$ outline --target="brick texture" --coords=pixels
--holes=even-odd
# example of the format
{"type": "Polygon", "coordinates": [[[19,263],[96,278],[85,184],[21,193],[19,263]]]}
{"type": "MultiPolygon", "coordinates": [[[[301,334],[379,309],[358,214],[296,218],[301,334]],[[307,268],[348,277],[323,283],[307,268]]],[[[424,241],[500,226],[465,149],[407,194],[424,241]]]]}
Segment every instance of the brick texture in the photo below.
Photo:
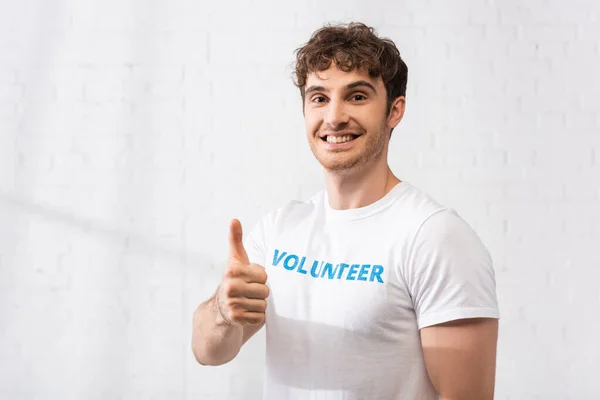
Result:
{"type": "Polygon", "coordinates": [[[389,159],[393,171],[457,211],[476,229],[495,259],[501,316],[496,399],[594,399],[598,397],[600,274],[600,2],[593,0],[473,1],[338,1],[205,3],[187,0],[54,2],[27,0],[0,2],[0,399],[260,399],[263,379],[264,331],[251,340],[233,362],[219,368],[201,367],[191,353],[191,326],[193,309],[211,294],[219,281],[227,252],[228,221],[235,216],[247,230],[265,213],[292,198],[304,199],[323,187],[321,172],[306,143],[299,96],[291,80],[292,52],[325,22],[365,21],[396,42],[409,67],[407,114],[392,137],[389,159]]]}

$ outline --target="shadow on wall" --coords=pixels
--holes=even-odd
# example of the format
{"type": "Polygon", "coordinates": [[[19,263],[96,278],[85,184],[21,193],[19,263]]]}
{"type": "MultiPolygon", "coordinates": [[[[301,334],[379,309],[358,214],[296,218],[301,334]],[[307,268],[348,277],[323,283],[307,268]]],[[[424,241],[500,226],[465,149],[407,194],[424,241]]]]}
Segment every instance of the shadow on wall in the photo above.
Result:
{"type": "Polygon", "coordinates": [[[37,215],[49,221],[60,223],[93,235],[99,236],[109,241],[120,242],[128,249],[143,252],[148,252],[158,257],[178,264],[193,265],[206,265],[206,261],[210,257],[205,257],[198,253],[183,251],[180,249],[173,249],[149,240],[142,235],[132,232],[124,232],[108,226],[98,221],[75,215],[51,205],[43,204],[37,204],[31,201],[0,190],[0,207],[4,206],[9,208],[20,209],[30,214],[37,215]]]}

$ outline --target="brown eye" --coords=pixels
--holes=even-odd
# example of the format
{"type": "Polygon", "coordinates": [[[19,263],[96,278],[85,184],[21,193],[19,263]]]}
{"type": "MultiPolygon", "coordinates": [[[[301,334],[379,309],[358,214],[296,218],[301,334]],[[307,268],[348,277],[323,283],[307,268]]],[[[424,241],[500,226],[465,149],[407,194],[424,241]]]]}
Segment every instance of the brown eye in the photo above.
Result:
{"type": "Polygon", "coordinates": [[[361,101],[366,100],[366,97],[364,95],[360,94],[357,94],[353,96],[353,99],[356,101],[361,101]]]}
{"type": "Polygon", "coordinates": [[[317,96],[313,98],[312,101],[317,103],[321,103],[321,102],[325,101],[325,98],[322,96],[317,96]]]}

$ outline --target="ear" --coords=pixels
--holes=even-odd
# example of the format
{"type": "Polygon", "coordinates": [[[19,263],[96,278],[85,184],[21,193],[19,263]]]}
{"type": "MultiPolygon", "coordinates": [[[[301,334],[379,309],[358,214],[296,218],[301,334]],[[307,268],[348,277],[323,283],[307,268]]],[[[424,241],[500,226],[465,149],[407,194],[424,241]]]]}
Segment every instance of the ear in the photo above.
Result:
{"type": "Polygon", "coordinates": [[[402,119],[405,111],[405,96],[398,96],[394,101],[391,106],[389,114],[387,120],[387,127],[392,129],[395,128],[402,119]]]}

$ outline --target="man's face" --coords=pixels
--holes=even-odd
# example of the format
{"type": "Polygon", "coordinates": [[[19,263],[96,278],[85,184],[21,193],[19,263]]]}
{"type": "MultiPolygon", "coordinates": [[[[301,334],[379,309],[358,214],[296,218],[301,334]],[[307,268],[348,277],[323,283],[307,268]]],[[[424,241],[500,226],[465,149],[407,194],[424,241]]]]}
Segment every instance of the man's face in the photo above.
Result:
{"type": "Polygon", "coordinates": [[[308,75],[305,88],[304,108],[307,139],[312,152],[323,167],[327,170],[340,173],[349,173],[361,170],[364,166],[386,154],[389,137],[389,125],[386,113],[387,100],[385,87],[381,78],[373,79],[365,71],[355,70],[348,72],[341,72],[333,62],[329,69],[308,75]]]}

